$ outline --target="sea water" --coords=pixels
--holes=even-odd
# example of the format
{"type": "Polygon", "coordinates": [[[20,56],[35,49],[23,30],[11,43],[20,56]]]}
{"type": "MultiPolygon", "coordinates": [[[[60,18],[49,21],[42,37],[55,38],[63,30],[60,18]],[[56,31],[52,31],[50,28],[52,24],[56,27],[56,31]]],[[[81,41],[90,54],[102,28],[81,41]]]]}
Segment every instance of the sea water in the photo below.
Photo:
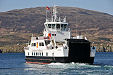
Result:
{"type": "Polygon", "coordinates": [[[74,62],[70,63],[53,63],[44,65],[34,64],[26,64],[25,62],[25,58],[24,53],[6,53],[0,54],[0,75],[113,75],[113,53],[111,52],[106,53],[104,52],[100,52],[96,53],[96,54],[94,62],[94,65],[90,65],[83,63],[72,63],[74,62]]]}

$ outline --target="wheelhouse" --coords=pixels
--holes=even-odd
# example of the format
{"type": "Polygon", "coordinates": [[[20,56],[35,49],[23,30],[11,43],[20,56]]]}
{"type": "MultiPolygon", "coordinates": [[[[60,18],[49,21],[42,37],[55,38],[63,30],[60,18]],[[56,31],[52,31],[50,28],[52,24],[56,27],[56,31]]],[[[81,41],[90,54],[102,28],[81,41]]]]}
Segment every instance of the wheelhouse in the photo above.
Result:
{"type": "Polygon", "coordinates": [[[45,23],[45,27],[50,30],[59,30],[64,31],[68,31],[68,23],[54,23],[50,22],[52,23],[45,23]]]}

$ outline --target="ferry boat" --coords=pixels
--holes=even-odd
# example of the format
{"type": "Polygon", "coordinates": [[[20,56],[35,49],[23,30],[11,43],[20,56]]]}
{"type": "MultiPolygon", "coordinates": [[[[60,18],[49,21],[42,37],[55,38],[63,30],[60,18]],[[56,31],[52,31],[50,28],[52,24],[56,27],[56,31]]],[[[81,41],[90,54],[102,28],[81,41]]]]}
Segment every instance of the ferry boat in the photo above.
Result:
{"type": "Polygon", "coordinates": [[[93,64],[96,50],[96,47],[91,47],[91,42],[90,42],[85,38],[87,37],[83,38],[83,36],[79,36],[73,37],[72,38],[71,33],[68,22],[66,22],[66,17],[62,19],[61,18],[57,16],[58,12],[56,9],[56,6],[54,6],[53,9],[52,17],[48,19],[46,15],[46,22],[44,24],[45,28],[43,32],[43,36],[36,37],[34,36],[31,37],[31,40],[27,47],[24,47],[25,55],[26,64],[27,63],[36,63],[41,64],[58,63],[72,63],[70,62],[79,63],[84,63],[93,64]]]}

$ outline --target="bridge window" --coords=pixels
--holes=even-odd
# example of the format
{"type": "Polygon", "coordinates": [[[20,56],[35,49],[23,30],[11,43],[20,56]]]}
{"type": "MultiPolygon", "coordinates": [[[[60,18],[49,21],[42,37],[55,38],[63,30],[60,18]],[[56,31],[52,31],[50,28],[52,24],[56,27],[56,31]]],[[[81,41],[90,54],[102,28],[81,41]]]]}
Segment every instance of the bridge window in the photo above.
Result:
{"type": "Polygon", "coordinates": [[[55,29],[55,24],[52,24],[52,29],[55,29]]]}
{"type": "Polygon", "coordinates": [[[60,29],[60,24],[56,24],[56,29],[60,29]]]}
{"type": "Polygon", "coordinates": [[[68,25],[64,24],[64,30],[66,30],[67,26],[68,25]]]}
{"type": "Polygon", "coordinates": [[[48,28],[51,28],[51,24],[48,24],[48,28]]]}
{"type": "Polygon", "coordinates": [[[61,30],[66,30],[67,26],[67,24],[61,24],[61,30]]]}
{"type": "Polygon", "coordinates": [[[62,27],[64,27],[62,23],[61,26],[61,30],[65,29],[62,27]]]}

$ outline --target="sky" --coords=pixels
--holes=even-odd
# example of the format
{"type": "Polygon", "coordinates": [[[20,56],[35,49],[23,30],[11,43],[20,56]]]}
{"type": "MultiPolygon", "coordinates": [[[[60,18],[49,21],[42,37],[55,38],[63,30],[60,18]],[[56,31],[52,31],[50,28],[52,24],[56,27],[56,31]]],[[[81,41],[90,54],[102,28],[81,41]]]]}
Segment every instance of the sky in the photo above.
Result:
{"type": "Polygon", "coordinates": [[[3,12],[15,9],[19,9],[30,8],[42,6],[46,7],[47,6],[54,6],[52,5],[63,6],[73,7],[84,8],[85,9],[98,11],[106,13],[113,15],[113,0],[0,0],[0,12],[3,12]]]}

